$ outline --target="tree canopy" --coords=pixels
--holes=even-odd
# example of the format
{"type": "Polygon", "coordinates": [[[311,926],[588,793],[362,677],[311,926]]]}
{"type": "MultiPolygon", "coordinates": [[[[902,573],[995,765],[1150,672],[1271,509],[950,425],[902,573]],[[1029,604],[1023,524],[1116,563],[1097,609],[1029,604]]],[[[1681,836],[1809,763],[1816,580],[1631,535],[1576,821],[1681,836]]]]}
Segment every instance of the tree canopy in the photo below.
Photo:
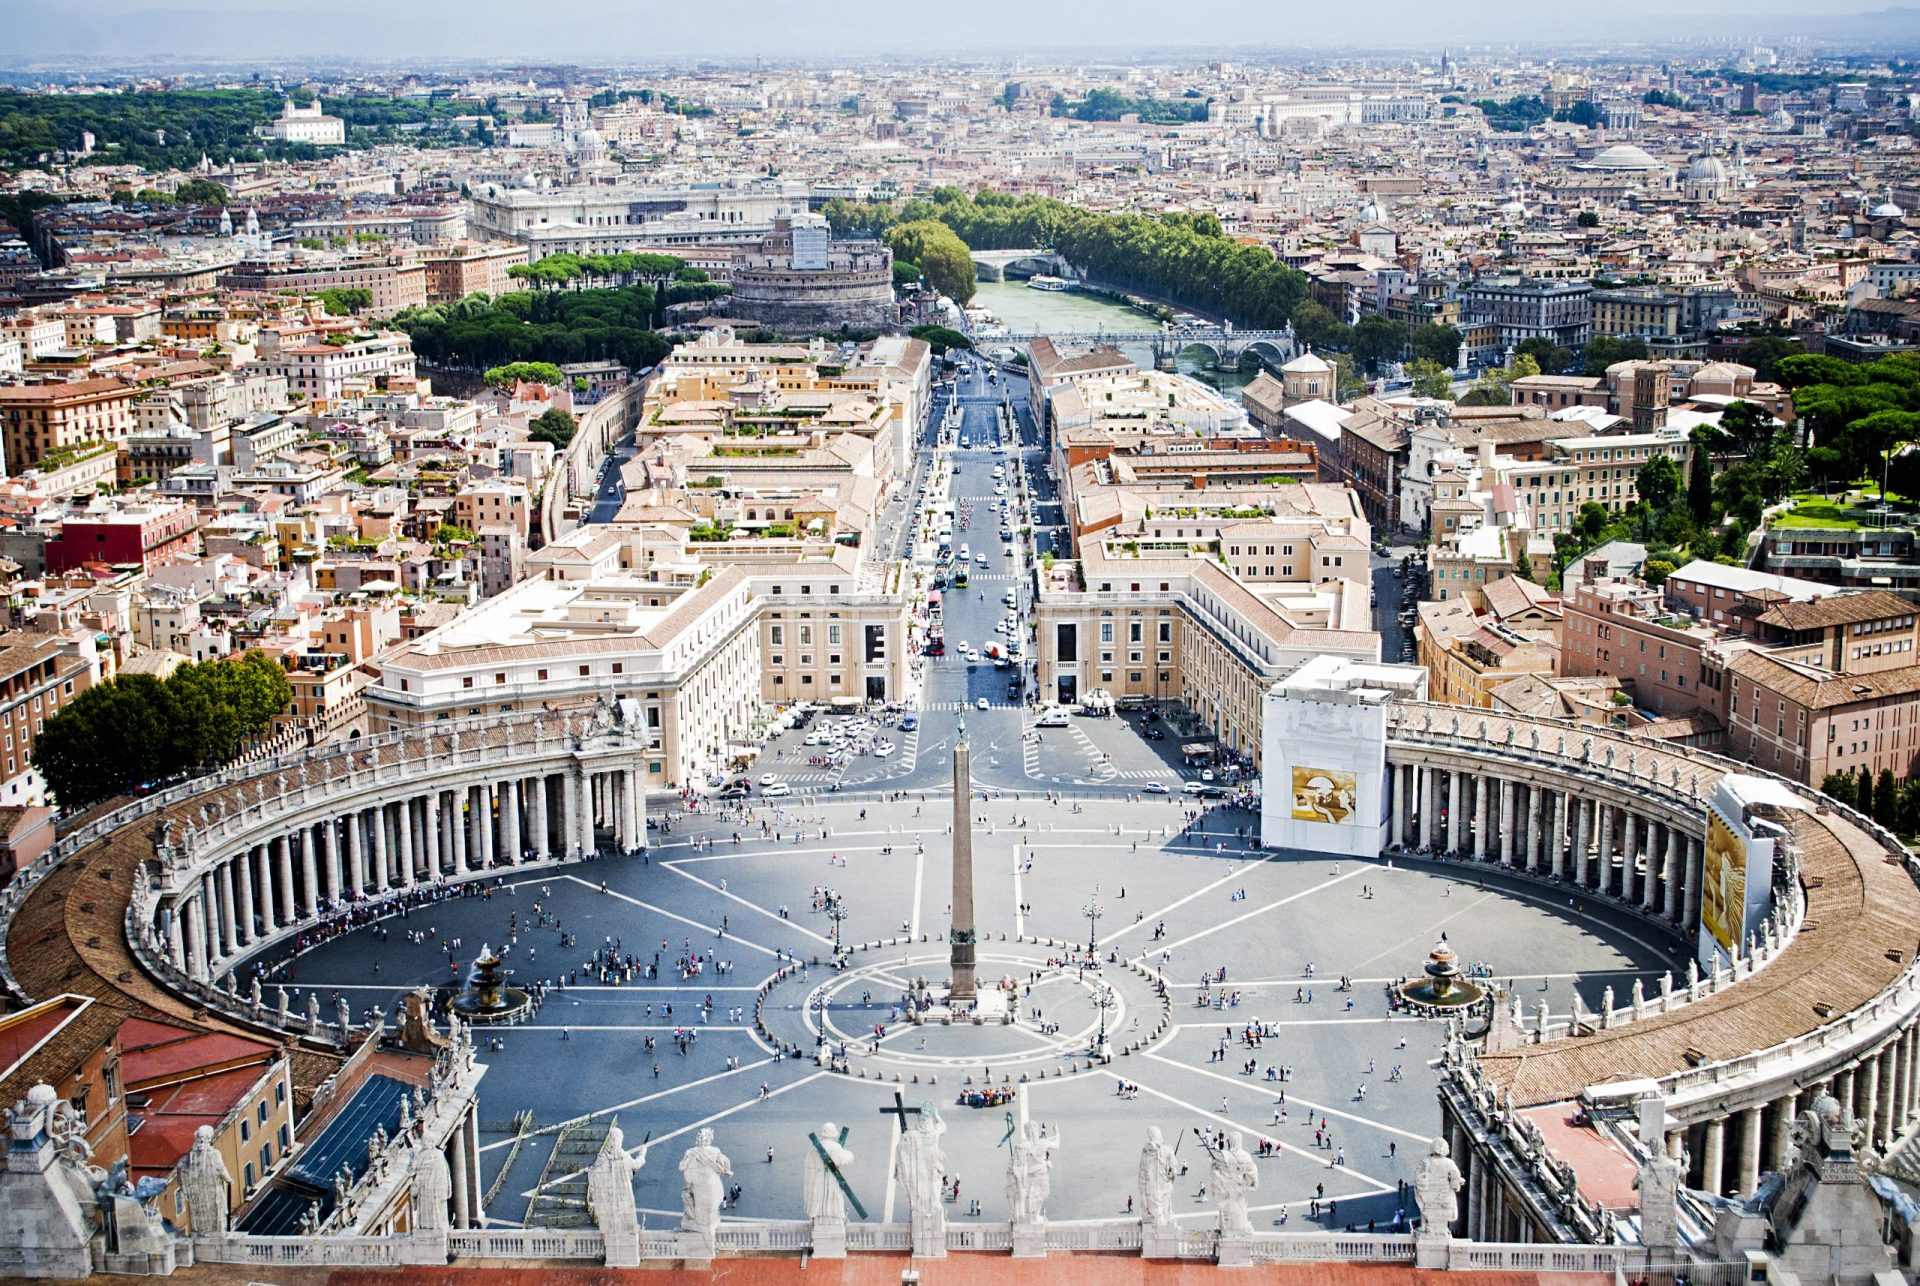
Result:
{"type": "Polygon", "coordinates": [[[671,348],[669,341],[651,329],[656,307],[656,292],[641,284],[617,288],[568,291],[510,292],[492,300],[477,294],[451,304],[439,304],[405,310],[392,323],[410,336],[416,353],[424,360],[441,365],[482,369],[504,363],[535,361],[563,363],[615,359],[636,370],[656,364],[671,348]]]}
{"type": "Polygon", "coordinates": [[[933,288],[958,304],[965,304],[973,296],[976,286],[976,271],[967,244],[947,225],[937,220],[925,219],[895,225],[884,234],[884,239],[897,257],[918,265],[933,288]]]}
{"type": "Polygon", "coordinates": [[[261,652],[238,659],[182,665],[163,681],[148,675],[126,675],[89,688],[45,720],[33,746],[32,760],[62,808],[77,807],[133,790],[144,783],[218,765],[236,754],[248,740],[267,732],[293,695],[281,664],[261,652]]]}
{"type": "MultiPolygon", "coordinates": [[[[1176,307],[1230,319],[1245,329],[1276,329],[1285,325],[1306,299],[1306,277],[1278,261],[1270,250],[1226,238],[1216,215],[1175,213],[1158,216],[1098,213],[1039,195],[1016,196],[989,190],[971,194],[954,187],[940,187],[895,208],[878,203],[829,202],[823,211],[838,235],[880,235],[898,224],[934,220],[951,229],[970,250],[1051,248],[1100,285],[1146,295],[1176,307]]],[[[897,257],[918,263],[933,280],[930,264],[889,241],[897,257]]]]}

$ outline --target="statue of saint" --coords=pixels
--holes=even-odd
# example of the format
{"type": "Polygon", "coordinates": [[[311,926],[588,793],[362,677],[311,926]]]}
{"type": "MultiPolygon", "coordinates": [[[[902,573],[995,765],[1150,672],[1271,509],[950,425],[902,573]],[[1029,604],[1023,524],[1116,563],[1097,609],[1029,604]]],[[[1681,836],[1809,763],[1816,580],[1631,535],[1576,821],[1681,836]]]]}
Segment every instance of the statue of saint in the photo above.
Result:
{"type": "Polygon", "coordinates": [[[1221,1233],[1250,1234],[1252,1230],[1248,1208],[1250,1194],[1257,1188],[1259,1180],[1254,1160],[1244,1147],[1240,1133],[1236,1132],[1229,1136],[1228,1145],[1215,1150],[1211,1157],[1209,1187],[1215,1198],[1221,1233]]]}
{"type": "Polygon", "coordinates": [[[1171,1203],[1173,1183],[1177,1173],[1177,1162],[1172,1148],[1165,1144],[1159,1126],[1149,1126],[1147,1140],[1142,1149],[1137,1174],[1143,1223],[1154,1226],[1164,1226],[1172,1223],[1171,1203]]]}
{"type": "Polygon", "coordinates": [[[443,1232],[449,1228],[449,1203],[453,1188],[450,1167],[438,1146],[423,1143],[413,1147],[411,1186],[414,1230],[422,1232],[443,1232]]]}
{"type": "Polygon", "coordinates": [[[181,1185],[192,1227],[196,1235],[220,1234],[228,1230],[231,1177],[220,1154],[212,1145],[214,1131],[210,1126],[202,1125],[196,1129],[192,1146],[180,1163],[181,1185]]]}
{"type": "Polygon", "coordinates": [[[900,1137],[895,1157],[894,1177],[906,1196],[911,1218],[915,1221],[927,1221],[933,1230],[944,1231],[944,1210],[942,1199],[945,1171],[945,1159],[941,1141],[945,1126],[932,1102],[923,1102],[912,1127],[900,1137]]]}
{"type": "Polygon", "coordinates": [[[1057,1129],[1050,1135],[1045,1133],[1039,1123],[1031,1120],[1010,1139],[1010,1152],[1006,1183],[1009,1208],[1014,1225],[1036,1225],[1044,1222],[1046,1202],[1050,1192],[1050,1177],[1053,1151],[1059,1146],[1060,1136],[1057,1129]]]}
{"type": "Polygon", "coordinates": [[[703,1128],[696,1135],[696,1144],[683,1154],[679,1166],[683,1181],[681,1229],[711,1238],[716,1234],[726,1180],[732,1176],[730,1161],[713,1143],[714,1135],[710,1128],[703,1128]]]}
{"type": "Polygon", "coordinates": [[[634,1156],[625,1151],[623,1133],[616,1124],[609,1131],[587,1174],[589,1207],[596,1226],[604,1233],[637,1229],[637,1213],[631,1178],[644,1165],[646,1153],[644,1144],[634,1156]]]}
{"type": "Polygon", "coordinates": [[[1422,1235],[1443,1237],[1449,1235],[1449,1229],[1457,1214],[1457,1195],[1465,1183],[1458,1166],[1451,1159],[1449,1146],[1445,1138],[1436,1137],[1431,1143],[1429,1153],[1421,1162],[1415,1181],[1416,1200],[1422,1223],[1422,1235]]]}
{"type": "Polygon", "coordinates": [[[832,1122],[825,1122],[816,1134],[819,1151],[810,1146],[807,1153],[804,1200],[807,1217],[811,1220],[827,1219],[843,1221],[846,1217],[845,1195],[834,1173],[835,1168],[843,1175],[853,1159],[853,1155],[840,1141],[840,1128],[832,1122]]]}

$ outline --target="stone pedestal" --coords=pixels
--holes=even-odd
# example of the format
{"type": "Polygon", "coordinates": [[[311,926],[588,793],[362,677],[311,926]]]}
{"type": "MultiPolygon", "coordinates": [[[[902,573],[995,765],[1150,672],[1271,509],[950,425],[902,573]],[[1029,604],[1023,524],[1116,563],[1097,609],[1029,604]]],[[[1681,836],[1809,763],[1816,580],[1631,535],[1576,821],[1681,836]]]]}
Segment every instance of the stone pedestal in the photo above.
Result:
{"type": "Polygon", "coordinates": [[[1253,1236],[1251,1232],[1221,1231],[1216,1244],[1215,1262],[1217,1266],[1226,1268],[1251,1267],[1253,1263],[1253,1236]]]}
{"type": "Polygon", "coordinates": [[[944,1220],[937,1211],[927,1215],[914,1215],[910,1222],[912,1257],[919,1259],[945,1258],[947,1253],[944,1220]]]}
{"type": "Polygon", "coordinates": [[[1416,1268],[1444,1270],[1449,1267],[1451,1240],[1445,1233],[1445,1229],[1440,1229],[1440,1235],[1415,1235],[1416,1268]]]}
{"type": "Polygon", "coordinates": [[[676,1234],[676,1257],[691,1267],[708,1267],[715,1256],[715,1240],[711,1235],[701,1232],[682,1230],[676,1234]]]}
{"type": "Polygon", "coordinates": [[[1172,1223],[1153,1224],[1142,1222],[1142,1257],[1150,1259],[1175,1259],[1180,1257],[1181,1237],[1178,1227],[1172,1223]]]}
{"type": "Polygon", "coordinates": [[[397,1255],[401,1263],[411,1265],[445,1265],[448,1261],[448,1237],[444,1230],[416,1230],[400,1238],[397,1255]]]}
{"type": "Polygon", "coordinates": [[[1012,1228],[1012,1257],[1017,1259],[1044,1258],[1047,1252],[1046,1224],[1042,1223],[1034,1224],[1015,1223],[1012,1228]]]}
{"type": "Polygon", "coordinates": [[[847,1221],[843,1218],[823,1218],[812,1219],[810,1227],[811,1255],[818,1259],[844,1259],[847,1253],[846,1236],[847,1221]]]}
{"type": "Polygon", "coordinates": [[[612,1268],[630,1268],[639,1266],[640,1258],[638,1225],[634,1224],[631,1228],[603,1233],[604,1252],[603,1265],[612,1268]]]}

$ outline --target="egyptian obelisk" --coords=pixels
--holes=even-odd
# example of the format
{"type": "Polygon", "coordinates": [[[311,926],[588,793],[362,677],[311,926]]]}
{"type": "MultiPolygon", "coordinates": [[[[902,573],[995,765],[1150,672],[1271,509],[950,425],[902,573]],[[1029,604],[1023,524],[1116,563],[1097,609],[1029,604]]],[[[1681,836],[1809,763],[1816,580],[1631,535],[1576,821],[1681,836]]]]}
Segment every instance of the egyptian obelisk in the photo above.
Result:
{"type": "Polygon", "coordinates": [[[962,712],[954,754],[954,806],[952,832],[953,873],[951,926],[949,934],[951,979],[949,993],[949,1003],[972,1003],[976,997],[974,900],[972,864],[969,749],[965,717],[962,712]]]}

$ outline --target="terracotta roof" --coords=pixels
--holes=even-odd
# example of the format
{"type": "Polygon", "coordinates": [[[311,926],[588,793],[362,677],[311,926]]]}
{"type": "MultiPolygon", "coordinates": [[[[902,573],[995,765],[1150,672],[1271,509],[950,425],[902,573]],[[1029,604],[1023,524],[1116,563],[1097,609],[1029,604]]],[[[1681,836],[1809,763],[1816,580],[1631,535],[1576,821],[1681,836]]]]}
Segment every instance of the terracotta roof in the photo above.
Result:
{"type": "Polygon", "coordinates": [[[119,393],[132,397],[134,391],[133,387],[116,378],[97,378],[88,380],[28,385],[0,386],[0,402],[19,403],[83,400],[119,393]]]}
{"type": "Polygon", "coordinates": [[[1768,691],[1814,711],[1920,692],[1920,663],[1892,670],[1861,674],[1833,675],[1788,663],[1770,655],[1747,648],[1731,654],[1726,668],[1768,691]]]}
{"type": "Polygon", "coordinates": [[[1784,599],[1757,616],[1759,622],[1789,630],[1823,629],[1831,626],[1861,623],[1892,617],[1914,615],[1917,606],[1911,601],[1885,590],[1867,590],[1801,602],[1784,599]]]}
{"type": "Polygon", "coordinates": [[[1682,1072],[1692,1065],[1741,1057],[1811,1031],[1827,1021],[1815,1004],[1842,1015],[1862,1006],[1894,981],[1904,966],[1887,952],[1909,958],[1915,947],[1915,924],[1920,921],[1920,891],[1907,867],[1887,861],[1887,852],[1863,831],[1836,816],[1793,811],[1785,817],[1799,852],[1802,882],[1807,888],[1806,924],[1774,960],[1736,985],[1666,1013],[1594,1033],[1480,1056],[1480,1067],[1495,1086],[1511,1090],[1518,1107],[1572,1100],[1590,1086],[1625,1078],[1651,1078],[1682,1072]]]}

